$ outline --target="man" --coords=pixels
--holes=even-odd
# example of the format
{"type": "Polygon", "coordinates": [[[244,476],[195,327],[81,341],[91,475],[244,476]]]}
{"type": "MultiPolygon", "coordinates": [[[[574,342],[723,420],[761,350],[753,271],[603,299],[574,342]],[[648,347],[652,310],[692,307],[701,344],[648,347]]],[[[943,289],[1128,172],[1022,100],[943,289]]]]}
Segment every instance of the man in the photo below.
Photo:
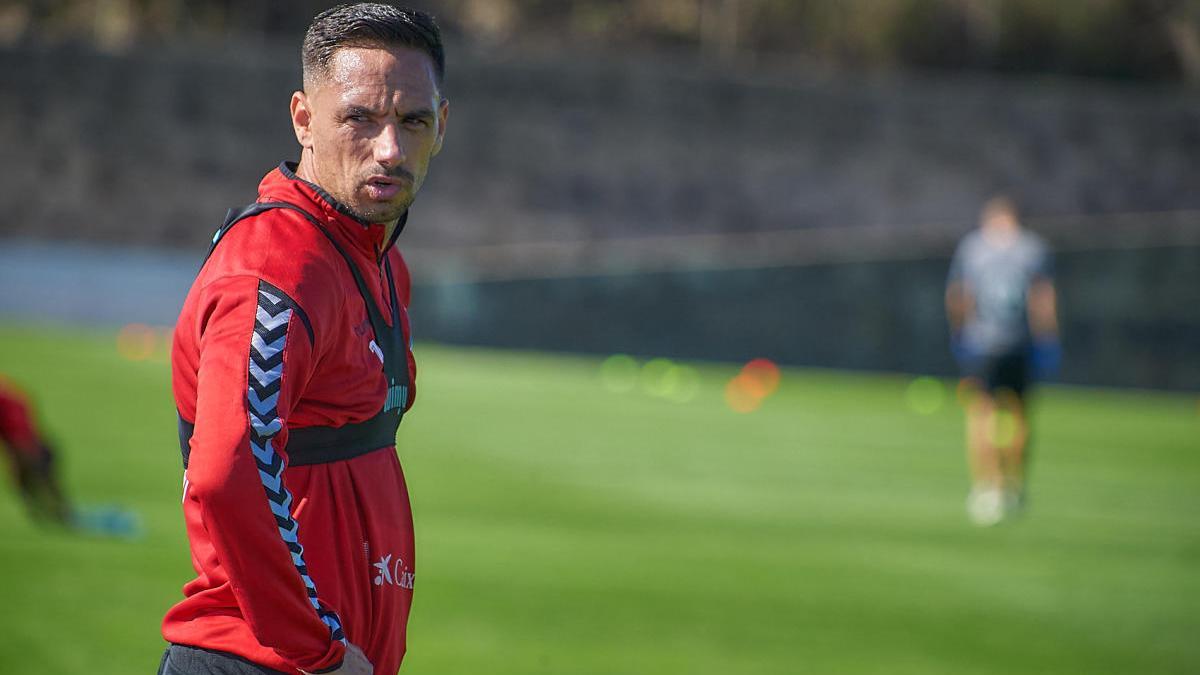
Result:
{"type": "Polygon", "coordinates": [[[1056,295],[1049,252],[1041,239],[1021,228],[1015,204],[1005,196],[988,200],[982,211],[980,228],[964,237],[953,258],[945,298],[955,352],[964,376],[962,390],[966,392],[967,448],[973,487],[968,500],[968,513],[973,523],[990,526],[1019,511],[1024,502],[1029,432],[1026,399],[1031,374],[1046,376],[1056,369],[1059,358],[1056,295]]]}
{"type": "Polygon", "coordinates": [[[35,423],[27,397],[14,383],[0,375],[0,448],[6,451],[17,486],[28,511],[35,521],[49,521],[69,528],[73,523],[72,510],[59,484],[54,453],[35,423]]]}
{"type": "Polygon", "coordinates": [[[293,94],[289,111],[301,152],[299,164],[285,163],[262,179],[257,204],[229,214],[185,302],[175,332],[173,379],[184,459],[183,506],[196,577],[184,587],[185,598],[166,613],[162,633],[169,643],[159,673],[396,673],[401,663],[415,576],[412,520],[404,479],[393,444],[401,416],[413,403],[415,374],[407,312],[411,282],[403,258],[393,246],[445,132],[449,106],[441,93],[444,59],[438,27],[428,14],[379,4],[341,5],[316,16],[303,43],[303,90],[293,94]]]}

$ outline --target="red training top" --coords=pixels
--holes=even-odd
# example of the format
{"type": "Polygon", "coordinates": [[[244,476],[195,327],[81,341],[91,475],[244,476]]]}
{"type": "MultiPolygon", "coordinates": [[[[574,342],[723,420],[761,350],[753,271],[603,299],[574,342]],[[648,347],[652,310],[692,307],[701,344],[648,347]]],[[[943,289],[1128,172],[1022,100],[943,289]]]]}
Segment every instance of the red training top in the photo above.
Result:
{"type": "Polygon", "coordinates": [[[25,395],[12,383],[0,376],[0,441],[10,452],[34,455],[41,451],[38,433],[25,395]]]}
{"type": "Polygon", "coordinates": [[[289,454],[289,432],[298,443],[305,431],[342,432],[392,409],[397,416],[410,407],[415,374],[407,312],[411,289],[407,267],[380,224],[363,224],[319,188],[296,177],[286,163],[262,179],[258,202],[284,202],[300,209],[274,208],[246,218],[221,238],[189,291],[175,330],[171,370],[185,456],[183,508],[196,578],[183,587],[185,598],[166,613],[162,635],[170,642],[228,652],[276,670],[314,672],[338,667],[344,654],[343,638],[363,649],[378,673],[396,673],[402,661],[415,572],[412,519],[406,487],[394,444],[394,423],[385,447],[334,458],[342,448],[323,448],[326,457],[301,463],[289,454]],[[391,386],[365,301],[339,246],[354,264],[388,326],[401,322],[408,389],[391,386]],[[397,317],[390,308],[393,289],[399,304],[397,317]]]}

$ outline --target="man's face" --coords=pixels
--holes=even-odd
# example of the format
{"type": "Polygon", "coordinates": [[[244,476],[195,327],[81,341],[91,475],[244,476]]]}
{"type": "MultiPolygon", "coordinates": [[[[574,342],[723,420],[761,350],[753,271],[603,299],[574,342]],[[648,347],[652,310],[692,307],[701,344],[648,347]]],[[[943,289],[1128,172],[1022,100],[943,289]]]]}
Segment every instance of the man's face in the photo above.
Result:
{"type": "Polygon", "coordinates": [[[327,75],[314,77],[303,92],[294,93],[291,106],[294,129],[305,154],[300,164],[307,177],[364,220],[373,223],[392,223],[398,219],[412,203],[426,175],[430,160],[441,148],[449,107],[438,91],[432,60],[422,51],[405,48],[342,48],[334,53],[327,75]]]}
{"type": "Polygon", "coordinates": [[[1017,230],[1020,226],[1016,216],[1012,211],[1005,209],[993,209],[984,213],[981,219],[983,228],[999,232],[1008,232],[1017,230]]]}

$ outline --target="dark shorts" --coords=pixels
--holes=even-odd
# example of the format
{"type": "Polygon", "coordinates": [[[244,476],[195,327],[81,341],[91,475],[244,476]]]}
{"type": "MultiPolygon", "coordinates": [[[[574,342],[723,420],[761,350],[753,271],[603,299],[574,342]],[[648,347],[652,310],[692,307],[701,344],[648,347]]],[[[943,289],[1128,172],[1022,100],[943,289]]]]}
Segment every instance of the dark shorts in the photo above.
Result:
{"type": "Polygon", "coordinates": [[[983,390],[993,395],[1003,392],[1010,392],[1023,399],[1027,391],[1030,379],[1030,360],[1026,350],[995,355],[983,355],[975,359],[964,375],[976,379],[981,383],[983,390]]]}
{"type": "Polygon", "coordinates": [[[287,674],[258,665],[237,656],[223,652],[182,645],[171,644],[164,654],[157,675],[287,675],[287,674]]]}

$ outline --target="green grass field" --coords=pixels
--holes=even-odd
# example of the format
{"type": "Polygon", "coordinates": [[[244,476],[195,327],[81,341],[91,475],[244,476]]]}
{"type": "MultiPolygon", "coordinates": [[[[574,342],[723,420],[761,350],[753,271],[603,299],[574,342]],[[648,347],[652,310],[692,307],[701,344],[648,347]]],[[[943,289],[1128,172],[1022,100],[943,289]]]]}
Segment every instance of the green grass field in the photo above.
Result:
{"type": "MultiPolygon", "coordinates": [[[[723,389],[735,366],[702,365],[699,397],[685,405],[635,392],[615,395],[599,385],[599,359],[427,347],[419,347],[419,398],[400,433],[400,454],[408,476],[417,524],[419,565],[405,674],[417,675],[874,673],[921,675],[1003,673],[1200,673],[1200,418],[1195,396],[1048,388],[1039,399],[1031,510],[1025,519],[983,531],[967,525],[962,508],[966,485],[958,408],[948,404],[933,414],[917,415],[904,403],[907,378],[788,369],[780,390],[752,414],[735,414],[724,404],[723,389]]],[[[28,523],[11,488],[0,491],[1,672],[10,673],[121,675],[154,672],[162,649],[157,623],[191,573],[179,504],[181,474],[166,359],[132,362],[119,357],[112,333],[0,327],[0,370],[32,389],[63,452],[66,483],[80,503],[122,503],[142,513],[147,535],[133,543],[41,531],[28,523]]]]}

